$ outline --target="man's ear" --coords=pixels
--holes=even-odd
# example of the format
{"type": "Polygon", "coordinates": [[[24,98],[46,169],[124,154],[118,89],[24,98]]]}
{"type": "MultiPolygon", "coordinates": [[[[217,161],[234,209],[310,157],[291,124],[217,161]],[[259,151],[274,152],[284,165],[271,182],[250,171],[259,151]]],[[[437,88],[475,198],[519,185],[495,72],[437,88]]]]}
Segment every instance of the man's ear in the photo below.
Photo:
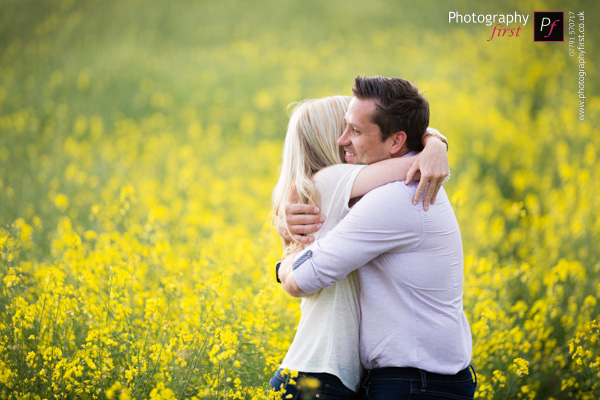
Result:
{"type": "Polygon", "coordinates": [[[387,140],[390,140],[389,147],[390,154],[392,157],[401,155],[407,152],[403,150],[405,146],[407,138],[407,134],[403,131],[398,131],[391,135],[387,140]]]}

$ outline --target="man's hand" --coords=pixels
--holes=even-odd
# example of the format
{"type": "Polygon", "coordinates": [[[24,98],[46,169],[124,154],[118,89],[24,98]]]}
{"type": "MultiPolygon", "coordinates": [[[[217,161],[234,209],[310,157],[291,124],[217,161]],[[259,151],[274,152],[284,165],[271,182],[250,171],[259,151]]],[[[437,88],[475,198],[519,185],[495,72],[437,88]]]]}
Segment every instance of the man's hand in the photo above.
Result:
{"type": "Polygon", "coordinates": [[[418,155],[416,160],[412,165],[407,174],[406,184],[409,184],[415,177],[418,170],[421,174],[420,181],[416,192],[413,199],[413,204],[416,205],[425,191],[424,210],[428,210],[430,204],[434,204],[436,196],[445,180],[450,174],[447,152],[447,145],[434,136],[427,139],[427,145],[422,152],[418,155]]]}
{"type": "Polygon", "coordinates": [[[322,227],[322,224],[325,220],[325,216],[319,214],[320,210],[316,206],[304,204],[287,204],[285,207],[286,219],[284,220],[283,216],[279,216],[277,223],[277,231],[286,244],[293,241],[289,234],[290,232],[294,239],[303,244],[309,244],[314,241],[314,237],[308,234],[316,232],[322,227]],[[286,228],[284,221],[286,221],[289,228],[289,233],[286,228]]]}
{"type": "Polygon", "coordinates": [[[283,260],[279,270],[278,276],[281,282],[283,289],[290,295],[294,297],[305,297],[309,295],[301,290],[296,281],[292,271],[293,261],[297,253],[288,254],[284,260],[283,260]]]}

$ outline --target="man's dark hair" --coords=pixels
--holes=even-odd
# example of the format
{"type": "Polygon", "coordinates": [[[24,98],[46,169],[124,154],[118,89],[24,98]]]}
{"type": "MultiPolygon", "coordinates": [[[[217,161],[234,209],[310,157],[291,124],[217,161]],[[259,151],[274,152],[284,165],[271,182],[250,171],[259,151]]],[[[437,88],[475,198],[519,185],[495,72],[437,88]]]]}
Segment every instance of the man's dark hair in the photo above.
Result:
{"type": "Polygon", "coordinates": [[[362,100],[375,100],[376,110],[372,116],[372,122],[381,128],[383,142],[395,132],[404,131],[407,135],[406,147],[412,151],[419,151],[423,150],[422,137],[429,124],[429,105],[427,101],[419,92],[417,87],[404,79],[396,78],[357,76],[352,89],[353,95],[362,100]]]}

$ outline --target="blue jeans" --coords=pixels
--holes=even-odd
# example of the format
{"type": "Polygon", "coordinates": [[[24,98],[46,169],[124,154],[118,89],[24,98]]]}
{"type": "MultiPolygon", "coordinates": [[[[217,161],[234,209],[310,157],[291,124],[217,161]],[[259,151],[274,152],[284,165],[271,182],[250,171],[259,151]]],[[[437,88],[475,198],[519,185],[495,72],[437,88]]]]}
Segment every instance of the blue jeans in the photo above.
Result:
{"type": "Polygon", "coordinates": [[[469,367],[454,375],[444,375],[431,373],[414,368],[389,368],[367,370],[361,386],[361,399],[370,400],[398,400],[402,399],[419,400],[450,399],[462,400],[473,399],[476,386],[476,374],[474,380],[469,367]]]}
{"type": "Polygon", "coordinates": [[[289,399],[285,396],[292,395],[291,400],[307,400],[311,399],[326,400],[338,400],[357,399],[357,394],[346,387],[339,378],[331,374],[325,373],[311,373],[299,372],[297,377],[292,379],[296,380],[296,384],[289,384],[290,377],[288,375],[284,376],[282,369],[278,369],[270,381],[271,387],[275,390],[280,390],[282,384],[285,389],[285,393],[282,393],[281,399],[289,399]],[[313,378],[318,380],[318,388],[312,388],[310,384],[303,384],[303,377],[313,378]]]}

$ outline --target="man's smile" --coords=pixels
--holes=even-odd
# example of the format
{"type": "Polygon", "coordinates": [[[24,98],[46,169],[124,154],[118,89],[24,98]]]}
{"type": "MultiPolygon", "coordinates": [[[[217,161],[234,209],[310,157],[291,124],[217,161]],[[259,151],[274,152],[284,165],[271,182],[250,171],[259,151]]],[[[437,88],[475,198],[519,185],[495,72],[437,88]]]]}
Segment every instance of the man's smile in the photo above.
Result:
{"type": "Polygon", "coordinates": [[[345,153],[344,157],[346,161],[346,162],[350,163],[351,161],[355,160],[356,156],[355,152],[351,151],[347,149],[344,149],[345,153]]]}

